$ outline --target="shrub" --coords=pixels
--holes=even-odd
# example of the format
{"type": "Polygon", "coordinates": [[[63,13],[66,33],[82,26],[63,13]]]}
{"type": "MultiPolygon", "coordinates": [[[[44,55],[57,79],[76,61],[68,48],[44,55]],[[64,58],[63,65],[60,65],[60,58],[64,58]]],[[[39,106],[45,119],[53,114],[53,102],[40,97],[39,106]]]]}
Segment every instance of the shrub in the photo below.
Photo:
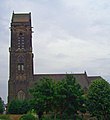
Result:
{"type": "Polygon", "coordinates": [[[31,114],[26,114],[22,116],[21,116],[20,120],[36,120],[36,118],[31,114]]]}
{"type": "Polygon", "coordinates": [[[30,109],[30,105],[29,107],[28,101],[26,101],[14,100],[10,102],[8,106],[8,113],[13,114],[26,114],[30,109]]]}

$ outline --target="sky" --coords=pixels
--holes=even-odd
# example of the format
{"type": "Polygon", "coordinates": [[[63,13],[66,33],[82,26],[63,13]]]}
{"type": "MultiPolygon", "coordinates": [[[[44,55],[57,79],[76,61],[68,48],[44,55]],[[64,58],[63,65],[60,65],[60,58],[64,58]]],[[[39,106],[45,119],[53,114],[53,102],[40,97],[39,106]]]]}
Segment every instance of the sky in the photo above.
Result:
{"type": "Polygon", "coordinates": [[[31,12],[32,24],[34,32],[32,36],[33,47],[34,59],[34,73],[64,73],[68,72],[77,73],[84,73],[85,70],[89,76],[101,76],[110,83],[110,0],[18,0],[0,0],[0,10],[0,96],[5,102],[7,101],[8,91],[9,67],[9,57],[10,35],[10,28],[9,30],[12,15],[13,11],[16,13],[27,13],[31,12]]]}

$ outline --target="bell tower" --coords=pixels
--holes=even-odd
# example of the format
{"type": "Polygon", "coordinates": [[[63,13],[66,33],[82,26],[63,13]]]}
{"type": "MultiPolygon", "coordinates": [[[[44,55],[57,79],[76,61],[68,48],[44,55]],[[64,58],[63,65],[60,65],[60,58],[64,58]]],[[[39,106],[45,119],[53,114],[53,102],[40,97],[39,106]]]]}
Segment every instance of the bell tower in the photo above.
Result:
{"type": "Polygon", "coordinates": [[[29,96],[28,93],[28,89],[29,83],[32,79],[33,81],[33,61],[32,44],[32,34],[31,17],[31,13],[19,14],[12,13],[11,28],[10,26],[11,34],[11,41],[9,51],[10,55],[9,57],[10,61],[9,65],[9,74],[8,91],[8,102],[9,102],[14,99],[18,99],[23,100],[29,96]]]}

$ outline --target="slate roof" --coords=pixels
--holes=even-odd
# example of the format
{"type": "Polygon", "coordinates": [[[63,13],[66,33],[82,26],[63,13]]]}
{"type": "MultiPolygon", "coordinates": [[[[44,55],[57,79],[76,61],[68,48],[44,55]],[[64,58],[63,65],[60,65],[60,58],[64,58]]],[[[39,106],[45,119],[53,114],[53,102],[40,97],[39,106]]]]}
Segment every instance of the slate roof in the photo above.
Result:
{"type": "MultiPolygon", "coordinates": [[[[76,79],[78,83],[83,87],[81,88],[88,88],[88,87],[92,80],[94,80],[98,78],[102,78],[99,76],[92,76],[88,77],[86,73],[86,72],[78,74],[73,74],[73,75],[76,79]]],[[[49,77],[53,79],[58,81],[64,79],[66,74],[35,74],[34,76],[34,80],[35,82],[39,80],[43,77],[49,77]]]]}
{"type": "MultiPolygon", "coordinates": [[[[66,74],[35,74],[34,77],[35,82],[36,81],[41,79],[43,77],[49,77],[55,80],[60,80],[64,79],[66,74]]],[[[86,87],[87,88],[89,84],[87,77],[85,73],[81,73],[83,74],[73,74],[73,75],[76,79],[78,83],[82,86],[82,88],[86,87]]]]}

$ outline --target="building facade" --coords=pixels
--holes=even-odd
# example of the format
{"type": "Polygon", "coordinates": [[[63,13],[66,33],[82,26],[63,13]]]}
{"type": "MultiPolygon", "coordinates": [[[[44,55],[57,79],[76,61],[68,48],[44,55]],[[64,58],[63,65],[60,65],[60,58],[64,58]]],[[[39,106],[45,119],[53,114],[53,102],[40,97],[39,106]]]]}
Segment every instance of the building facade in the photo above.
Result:
{"type": "MultiPolygon", "coordinates": [[[[33,62],[32,43],[32,34],[31,17],[31,13],[21,14],[17,14],[13,13],[12,16],[10,31],[11,31],[11,38],[9,50],[10,56],[9,68],[9,72],[8,91],[8,102],[12,101],[14,99],[19,99],[21,100],[28,99],[30,96],[28,91],[30,87],[34,85],[34,83],[41,79],[43,77],[50,77],[54,79],[55,80],[60,80],[64,78],[65,76],[65,74],[34,74],[33,67],[33,62]]],[[[87,76],[86,72],[79,74],[73,74],[74,76],[82,87],[82,88],[87,89],[91,81],[92,80],[93,80],[100,77],[101,76],[87,76]]]]}

